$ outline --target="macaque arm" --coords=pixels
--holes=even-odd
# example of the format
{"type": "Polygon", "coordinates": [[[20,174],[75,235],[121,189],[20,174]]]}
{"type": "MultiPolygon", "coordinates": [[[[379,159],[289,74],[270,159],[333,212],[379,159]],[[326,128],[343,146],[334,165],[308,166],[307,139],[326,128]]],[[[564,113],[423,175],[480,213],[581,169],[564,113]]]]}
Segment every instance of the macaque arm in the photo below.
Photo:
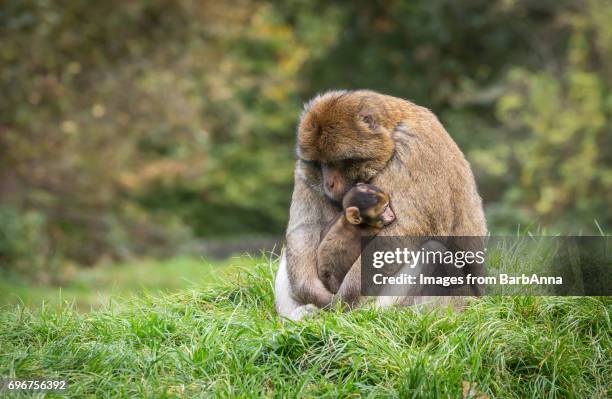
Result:
{"type": "Polygon", "coordinates": [[[316,253],[317,255],[316,263],[317,267],[317,271],[318,275],[321,270],[331,270],[332,266],[331,267],[330,263],[333,259],[334,250],[335,244],[334,246],[333,234],[328,234],[341,215],[339,215],[329,222],[325,228],[321,231],[320,236],[320,241],[317,247],[316,253]]]}
{"type": "MultiPolygon", "coordinates": [[[[359,256],[346,275],[336,295],[334,296],[333,303],[342,303],[348,305],[350,309],[358,305],[361,292],[361,256],[359,256]]],[[[422,235],[418,229],[418,225],[414,223],[414,218],[399,218],[392,224],[384,228],[378,232],[382,235],[399,237],[400,236],[418,236],[422,235]]]]}
{"type": "Polygon", "coordinates": [[[345,241],[351,237],[341,237],[342,232],[333,231],[332,229],[326,229],[325,233],[317,250],[317,269],[319,278],[331,293],[337,292],[344,277],[349,268],[352,264],[354,258],[347,254],[347,246],[345,241]]]}
{"type": "Polygon", "coordinates": [[[313,304],[321,308],[327,306],[331,301],[332,295],[325,287],[318,277],[317,268],[317,249],[319,244],[321,231],[325,225],[325,220],[333,217],[334,209],[324,197],[306,185],[300,177],[296,176],[292,201],[290,209],[290,215],[286,238],[287,242],[287,259],[288,273],[293,293],[293,297],[302,304],[313,304]]]}
{"type": "Polygon", "coordinates": [[[361,256],[359,256],[345,276],[337,293],[334,297],[332,303],[341,303],[347,305],[352,308],[358,304],[361,290],[361,256]]]}

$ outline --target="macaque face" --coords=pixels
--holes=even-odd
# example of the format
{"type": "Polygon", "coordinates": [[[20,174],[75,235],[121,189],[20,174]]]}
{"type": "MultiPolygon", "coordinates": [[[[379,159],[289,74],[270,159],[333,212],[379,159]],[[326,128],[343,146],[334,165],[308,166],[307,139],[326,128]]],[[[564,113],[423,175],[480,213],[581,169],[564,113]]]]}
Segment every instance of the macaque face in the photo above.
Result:
{"type": "Polygon", "coordinates": [[[391,223],[395,220],[395,215],[390,205],[389,196],[385,193],[378,193],[377,196],[378,200],[375,206],[364,210],[362,214],[363,223],[371,227],[381,228],[391,223]]]}
{"type": "Polygon", "coordinates": [[[387,127],[380,123],[380,111],[374,107],[364,107],[365,102],[363,95],[353,95],[349,92],[337,92],[314,100],[306,108],[301,118],[298,130],[298,157],[312,168],[317,168],[321,178],[322,190],[327,197],[336,202],[340,202],[349,189],[357,182],[370,180],[385,167],[394,152],[395,144],[387,127]]]}
{"type": "Polygon", "coordinates": [[[381,228],[392,223],[395,219],[395,215],[391,207],[388,195],[384,194],[379,196],[379,201],[375,207],[368,209],[364,212],[364,223],[372,227],[381,228]]]}

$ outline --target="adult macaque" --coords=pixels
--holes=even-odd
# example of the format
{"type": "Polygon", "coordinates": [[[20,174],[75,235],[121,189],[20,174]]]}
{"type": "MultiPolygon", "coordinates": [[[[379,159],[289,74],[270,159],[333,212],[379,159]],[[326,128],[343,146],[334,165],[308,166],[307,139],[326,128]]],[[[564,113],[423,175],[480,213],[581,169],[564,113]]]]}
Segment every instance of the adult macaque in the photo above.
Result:
{"type": "Polygon", "coordinates": [[[345,194],[342,203],[343,210],[327,227],[321,234],[321,241],[317,250],[317,267],[318,275],[324,286],[332,293],[336,293],[346,274],[359,256],[361,251],[361,237],[373,236],[379,233],[382,228],[395,220],[395,216],[391,207],[389,196],[377,187],[363,183],[358,183],[345,194]]]}
{"type": "Polygon", "coordinates": [[[486,224],[481,202],[470,167],[462,153],[433,113],[408,101],[370,91],[332,91],[316,97],[306,105],[299,122],[294,187],[286,236],[286,249],[282,256],[275,284],[276,308],[281,316],[298,319],[314,309],[325,307],[333,301],[340,301],[350,306],[358,305],[360,297],[360,258],[355,262],[345,277],[336,295],[328,291],[318,277],[316,260],[321,231],[337,212],[336,204],[356,182],[368,182],[379,187],[391,196],[396,219],[394,223],[383,229],[379,235],[400,236],[485,236],[486,224]]]}

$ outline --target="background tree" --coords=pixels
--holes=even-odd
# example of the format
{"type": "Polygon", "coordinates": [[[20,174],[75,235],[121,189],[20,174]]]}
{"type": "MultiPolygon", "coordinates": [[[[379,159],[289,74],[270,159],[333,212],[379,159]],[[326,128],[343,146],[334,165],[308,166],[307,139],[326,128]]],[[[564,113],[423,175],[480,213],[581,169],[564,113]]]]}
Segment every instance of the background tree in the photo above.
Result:
{"type": "Polygon", "coordinates": [[[231,2],[154,0],[144,2],[5,1],[0,10],[0,90],[0,263],[3,267],[44,273],[68,260],[90,265],[105,257],[120,258],[132,254],[169,255],[188,237],[218,238],[249,234],[283,234],[292,183],[295,124],[303,102],[315,93],[332,88],[368,88],[411,99],[434,110],[473,164],[493,234],[516,230],[518,226],[540,224],[552,232],[570,233],[608,231],[612,223],[611,113],[612,109],[612,5],[604,0],[576,1],[363,1],[334,3],[319,1],[235,1],[231,2]]]}

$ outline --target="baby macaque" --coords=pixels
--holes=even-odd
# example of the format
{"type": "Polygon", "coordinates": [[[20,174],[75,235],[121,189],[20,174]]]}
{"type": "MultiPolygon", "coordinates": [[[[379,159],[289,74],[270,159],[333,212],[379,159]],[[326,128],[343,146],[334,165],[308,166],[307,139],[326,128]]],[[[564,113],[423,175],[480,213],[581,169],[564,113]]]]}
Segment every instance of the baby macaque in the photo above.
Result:
{"type": "Polygon", "coordinates": [[[360,254],[362,236],[374,236],[385,226],[395,221],[395,214],[391,208],[389,195],[376,186],[363,183],[358,183],[345,194],[342,201],[343,211],[323,230],[320,243],[317,250],[317,268],[319,279],[329,291],[336,294],[345,276],[360,254]]]}

